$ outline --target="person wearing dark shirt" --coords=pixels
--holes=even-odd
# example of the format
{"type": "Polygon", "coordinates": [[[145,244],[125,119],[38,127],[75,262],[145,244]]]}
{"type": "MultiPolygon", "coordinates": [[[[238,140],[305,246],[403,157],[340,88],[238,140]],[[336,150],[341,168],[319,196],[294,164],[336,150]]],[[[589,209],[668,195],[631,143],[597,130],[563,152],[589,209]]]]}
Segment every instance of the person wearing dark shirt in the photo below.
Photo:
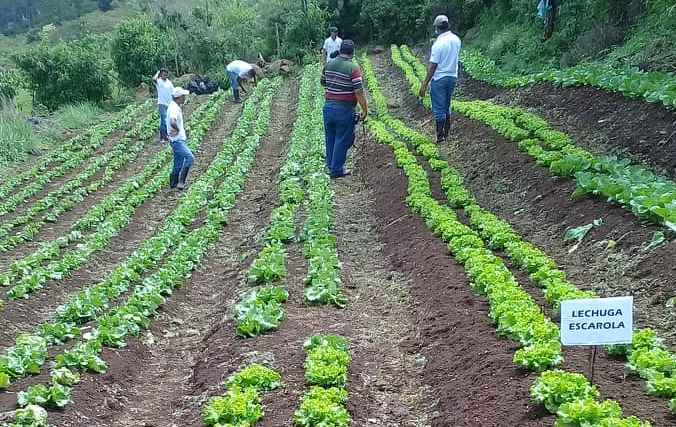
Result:
{"type": "Polygon", "coordinates": [[[321,83],[325,88],[325,102],[323,114],[325,128],[326,150],[326,162],[331,178],[339,178],[351,174],[345,168],[347,153],[354,140],[356,121],[365,119],[368,109],[365,94],[363,88],[363,80],[361,70],[352,60],[354,53],[354,44],[352,40],[344,40],[341,44],[339,54],[337,58],[326,63],[321,76],[321,83]],[[355,109],[357,102],[360,106],[361,114],[357,115],[355,109]]]}

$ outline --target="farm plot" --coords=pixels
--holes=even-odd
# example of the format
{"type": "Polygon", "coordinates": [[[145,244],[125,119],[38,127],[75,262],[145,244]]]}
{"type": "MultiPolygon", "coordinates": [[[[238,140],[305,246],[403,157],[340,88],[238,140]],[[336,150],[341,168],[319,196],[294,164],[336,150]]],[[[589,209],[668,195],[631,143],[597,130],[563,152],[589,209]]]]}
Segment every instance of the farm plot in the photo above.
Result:
{"type": "MultiPolygon", "coordinates": [[[[640,288],[614,264],[641,253],[641,262],[649,261],[652,249],[635,247],[667,223],[642,224],[631,212],[593,197],[569,200],[574,185],[565,178],[554,179],[507,138],[479,121],[482,103],[466,103],[468,118],[455,116],[452,141],[438,146],[429,139],[428,111],[410,95],[411,85],[419,84],[421,66],[406,49],[394,62],[408,70],[404,75],[386,55],[360,57],[372,107],[367,133],[359,134],[351,161],[356,174],[334,181],[325,173],[320,66],[306,65],[300,78],[263,80],[242,106],[230,103],[227,92],[196,100],[189,117],[190,137],[198,161],[186,192],[167,191],[168,151],[140,149],[109,173],[84,166],[72,190],[82,192],[79,206],[56,216],[53,230],[45,223],[32,239],[7,248],[8,266],[0,274],[7,287],[0,343],[0,416],[21,426],[52,424],[58,426],[389,426],[576,426],[589,425],[642,427],[669,425],[673,358],[668,309],[651,307],[657,291],[647,286],[640,288]],[[633,347],[610,348],[599,357],[594,387],[585,379],[586,351],[561,349],[556,315],[562,299],[635,292],[639,327],[653,327],[638,332],[633,347]],[[561,242],[564,231],[602,216],[605,222],[572,250],[561,242]]],[[[534,119],[528,122],[514,110],[496,110],[495,116],[516,126],[534,125],[523,140],[561,136],[534,119]]],[[[154,117],[148,115],[123,132],[126,145],[141,147],[154,117]]],[[[106,159],[117,158],[115,143],[96,153],[106,159]]],[[[29,221],[39,221],[54,208],[49,204],[29,221]]],[[[30,200],[36,203],[49,195],[57,186],[30,200]]]]}

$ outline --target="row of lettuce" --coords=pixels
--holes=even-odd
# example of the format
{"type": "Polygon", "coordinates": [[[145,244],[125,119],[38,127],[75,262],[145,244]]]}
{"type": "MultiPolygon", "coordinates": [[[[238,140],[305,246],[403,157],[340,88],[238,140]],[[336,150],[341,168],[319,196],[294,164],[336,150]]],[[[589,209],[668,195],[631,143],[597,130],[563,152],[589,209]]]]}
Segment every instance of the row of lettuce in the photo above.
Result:
{"type": "Polygon", "coordinates": [[[86,196],[96,192],[112,181],[117,170],[133,162],[146,148],[146,144],[156,133],[157,113],[151,113],[135,124],[129,131],[125,133],[111,149],[99,155],[91,157],[89,163],[83,167],[82,171],[60,186],[37,200],[20,215],[2,223],[0,227],[0,252],[5,252],[13,249],[23,242],[32,241],[40,230],[48,223],[54,223],[64,213],[73,209],[76,204],[83,201],[86,196]],[[15,231],[19,226],[23,226],[21,230],[15,231]],[[130,144],[137,138],[136,144],[130,144]],[[40,213],[44,214],[36,220],[40,213]]]}
{"type": "Polygon", "coordinates": [[[364,73],[380,120],[370,119],[369,126],[375,138],[393,148],[398,165],[402,167],[409,181],[407,202],[413,211],[421,215],[431,230],[446,242],[452,255],[465,267],[475,292],[489,297],[489,314],[500,335],[517,341],[521,347],[514,356],[514,363],[521,368],[544,372],[538,379],[530,392],[536,404],[556,400],[560,405],[547,407],[569,426],[594,425],[650,425],[633,417],[623,419],[619,411],[602,418],[606,424],[590,424],[598,406],[617,405],[615,401],[598,401],[598,394],[590,397],[576,392],[580,382],[593,389],[582,375],[555,370],[546,370],[563,362],[558,327],[542,314],[528,293],[523,290],[500,257],[493,254],[490,248],[509,250],[511,260],[519,267],[537,273],[551,301],[556,302],[566,299],[593,297],[591,293],[580,291],[567,281],[548,256],[518,237],[507,223],[499,220],[479,206],[464,187],[461,176],[439,157],[437,147],[423,135],[414,132],[388,114],[386,102],[378,87],[376,79],[367,57],[362,57],[364,73]],[[441,204],[431,196],[430,184],[426,173],[406,144],[393,138],[388,128],[409,142],[420,156],[426,159],[432,169],[440,173],[443,187],[451,206],[441,204]],[[588,398],[583,406],[573,415],[566,413],[568,406],[558,407],[563,404],[577,404],[581,398],[588,398]],[[464,208],[464,215],[468,218],[469,227],[458,220],[454,208],[464,208]]]}
{"type": "Polygon", "coordinates": [[[235,307],[234,316],[237,322],[237,333],[242,336],[253,337],[276,329],[284,318],[283,304],[288,298],[288,292],[284,286],[275,285],[286,278],[287,245],[297,241],[303,241],[302,251],[308,263],[308,273],[305,279],[306,287],[303,300],[309,305],[332,304],[338,307],[344,307],[347,301],[342,294],[339,272],[340,264],[335,245],[335,237],[330,233],[333,222],[332,210],[334,195],[329,186],[329,178],[324,169],[323,123],[321,113],[322,93],[319,87],[318,68],[313,65],[306,67],[300,84],[297,116],[290,139],[289,150],[280,173],[279,183],[280,205],[272,211],[269,225],[263,238],[263,248],[250,266],[248,274],[250,281],[259,285],[248,292],[235,307]],[[296,219],[302,206],[307,209],[302,229],[297,235],[296,219]]]}
{"type": "MultiPolygon", "coordinates": [[[[271,97],[281,82],[281,78],[262,84],[247,102],[237,127],[241,131],[226,140],[207,170],[190,187],[154,237],[144,243],[156,239],[154,247],[142,247],[121,264],[107,280],[84,290],[68,303],[57,310],[55,318],[76,317],[41,326],[37,334],[21,338],[31,337],[35,345],[29,348],[13,348],[3,354],[2,360],[11,360],[14,366],[23,366],[23,372],[13,372],[4,379],[15,379],[38,372],[46,357],[46,346],[81,337],[79,342],[54,357],[51,386],[37,385],[19,393],[21,404],[43,404],[47,406],[62,406],[68,403],[71,385],[81,371],[106,372],[107,366],[100,356],[103,347],[123,347],[127,335],[137,335],[149,326],[150,319],[165,302],[167,298],[199,264],[203,256],[218,238],[235,204],[236,198],[243,188],[248,171],[252,165],[262,135],[266,133],[269,117],[262,113],[263,120],[256,123],[257,110],[269,110],[271,97]],[[134,288],[127,301],[121,301],[104,315],[98,316],[116,299],[129,291],[133,284],[134,288]],[[78,326],[92,320],[96,320],[85,334],[78,326]],[[203,215],[203,220],[198,227],[187,228],[203,215]],[[158,245],[168,244],[167,249],[155,254],[158,245]],[[142,275],[154,270],[152,274],[141,279],[142,275]],[[71,374],[64,375],[66,368],[71,374]]],[[[211,117],[201,117],[207,123],[213,123],[226,97],[222,95],[214,99],[211,117]]],[[[195,141],[199,137],[193,130],[195,141]]]]}
{"type": "MultiPolygon", "coordinates": [[[[666,227],[672,231],[676,231],[676,183],[668,178],[658,175],[639,165],[632,165],[628,159],[619,159],[613,156],[597,156],[574,145],[566,134],[558,131],[552,130],[546,121],[535,115],[516,108],[500,106],[484,101],[454,101],[453,106],[454,110],[470,118],[486,124],[494,130],[508,139],[517,142],[519,149],[533,157],[540,166],[548,167],[552,175],[573,178],[577,187],[573,195],[578,196],[590,194],[620,205],[628,209],[640,219],[646,219],[666,227]]],[[[407,80],[416,94],[420,86],[420,79],[424,77],[424,65],[413,56],[408,49],[392,46],[392,57],[404,72],[407,80]]]]}
{"type": "Polygon", "coordinates": [[[582,64],[567,69],[553,70],[522,76],[510,75],[499,68],[494,61],[488,59],[481,52],[474,50],[462,50],[460,57],[463,68],[474,79],[486,82],[492,85],[507,88],[514,88],[546,83],[564,87],[577,86],[590,86],[614,92],[629,98],[639,98],[651,103],[657,103],[671,109],[676,108],[676,78],[673,74],[653,72],[642,72],[636,67],[620,69],[616,69],[598,64],[582,64]]]}
{"type": "MultiPolygon", "coordinates": [[[[577,187],[573,195],[578,196],[590,194],[620,205],[630,210],[640,219],[646,219],[666,227],[672,231],[676,231],[676,183],[668,178],[656,174],[641,165],[634,165],[627,159],[619,159],[613,156],[597,156],[574,145],[568,135],[551,129],[547,122],[534,114],[515,108],[500,106],[484,101],[454,101],[453,106],[454,110],[470,118],[484,123],[508,139],[517,142],[519,149],[533,157],[539,165],[547,167],[552,175],[573,178],[577,187]]],[[[397,47],[393,45],[393,59],[405,58],[403,69],[412,88],[419,87],[419,79],[424,77],[424,67],[403,45],[400,53],[397,47]]]]}
{"type": "MultiPolygon", "coordinates": [[[[464,213],[470,225],[479,231],[483,239],[487,241],[491,248],[504,252],[513,264],[529,273],[531,281],[544,290],[544,297],[556,316],[562,300],[597,296],[592,292],[578,290],[573,284],[566,280],[565,272],[557,268],[555,262],[543,252],[527,243],[523,242],[507,222],[500,220],[468,199],[466,191],[462,186],[460,176],[455,172],[442,171],[442,186],[447,193],[451,204],[457,207],[464,207],[464,213]]],[[[632,346],[610,346],[605,349],[609,355],[627,359],[626,367],[627,371],[638,375],[646,381],[648,395],[670,398],[669,407],[671,411],[676,413],[676,367],[676,353],[669,352],[665,347],[663,339],[650,329],[642,329],[635,332],[632,346]]],[[[515,109],[509,109],[518,123],[529,123],[528,128],[544,141],[549,141],[551,146],[562,146],[574,151],[578,149],[572,145],[566,135],[550,130],[546,122],[534,116],[515,109]]],[[[439,161],[435,147],[421,135],[417,135],[409,130],[397,133],[413,143],[422,155],[433,165],[439,161]]],[[[605,163],[597,163],[598,170],[604,170],[601,164],[605,164],[605,170],[632,173],[636,169],[614,164],[610,166],[607,160],[605,163]]],[[[405,50],[403,56],[410,62],[419,62],[405,50]]],[[[666,189],[667,195],[661,195],[662,199],[674,196],[671,190],[666,189]]],[[[562,166],[555,160],[548,165],[557,169],[562,166]]],[[[477,112],[490,114],[492,106],[477,112]]],[[[530,140],[521,140],[520,146],[524,146],[530,140]]],[[[537,141],[531,140],[531,150],[537,141]]],[[[639,168],[637,175],[641,175],[643,171],[639,168]]]]}
{"type": "MultiPolygon", "coordinates": [[[[302,397],[300,406],[294,416],[295,425],[302,427],[330,426],[335,427],[349,427],[351,419],[343,404],[347,398],[346,384],[349,365],[351,358],[346,340],[338,335],[316,335],[305,339],[304,346],[307,356],[305,364],[305,377],[310,388],[302,397]]],[[[271,392],[282,387],[281,375],[270,368],[257,364],[252,365],[230,376],[226,382],[226,392],[224,396],[212,397],[203,412],[202,419],[207,427],[228,426],[253,426],[264,417],[261,394],[271,392]]]]}
{"type": "MultiPolygon", "coordinates": [[[[558,315],[560,304],[563,300],[598,297],[592,291],[579,291],[573,284],[566,280],[565,272],[557,268],[553,259],[520,238],[507,222],[499,219],[476,204],[468,195],[462,184],[462,179],[456,171],[450,172],[442,171],[442,188],[446,191],[450,203],[456,207],[462,207],[470,226],[476,229],[491,248],[503,251],[513,264],[528,273],[531,281],[544,290],[545,299],[552,309],[554,315],[558,315]]],[[[611,356],[627,358],[626,368],[628,372],[638,375],[646,381],[648,395],[670,398],[669,409],[676,414],[676,373],[673,368],[676,364],[676,355],[666,350],[663,339],[649,328],[636,331],[631,345],[619,346],[606,346],[605,350],[611,356]]],[[[439,159],[436,147],[423,136],[409,130],[402,132],[395,127],[395,131],[416,146],[416,150],[433,165],[446,162],[439,159]]],[[[560,140],[568,137],[560,133],[549,130],[546,122],[540,121],[543,137],[560,140]]],[[[404,52],[404,57],[410,62],[419,62],[409,53],[404,52]]]]}

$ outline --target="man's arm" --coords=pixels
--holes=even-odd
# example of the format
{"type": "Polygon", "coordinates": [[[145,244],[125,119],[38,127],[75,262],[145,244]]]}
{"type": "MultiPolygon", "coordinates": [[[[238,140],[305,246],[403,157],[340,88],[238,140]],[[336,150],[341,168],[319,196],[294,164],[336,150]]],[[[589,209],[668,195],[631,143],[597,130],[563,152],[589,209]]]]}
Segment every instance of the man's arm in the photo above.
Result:
{"type": "Polygon", "coordinates": [[[160,71],[158,70],[152,78],[152,80],[156,83],[159,77],[160,71]]]}
{"type": "Polygon", "coordinates": [[[365,119],[368,113],[368,109],[366,97],[363,89],[359,90],[355,92],[356,97],[361,109],[361,112],[360,119],[363,120],[365,119]]]}
{"type": "Polygon", "coordinates": [[[244,80],[240,77],[238,75],[237,80],[239,88],[242,92],[243,93],[247,93],[247,92],[243,84],[244,80]]]}
{"type": "Polygon", "coordinates": [[[171,117],[169,122],[171,127],[172,127],[172,131],[170,132],[170,136],[173,136],[171,137],[178,135],[179,129],[178,125],[177,124],[177,117],[173,116],[175,117],[171,117]]]}
{"type": "Polygon", "coordinates": [[[418,95],[423,98],[427,92],[428,87],[429,83],[433,76],[436,70],[438,64],[430,62],[429,66],[428,67],[427,74],[424,80],[421,85],[418,95]]]}
{"type": "Polygon", "coordinates": [[[254,82],[254,86],[257,87],[258,82],[257,75],[254,75],[253,78],[254,82]]]}

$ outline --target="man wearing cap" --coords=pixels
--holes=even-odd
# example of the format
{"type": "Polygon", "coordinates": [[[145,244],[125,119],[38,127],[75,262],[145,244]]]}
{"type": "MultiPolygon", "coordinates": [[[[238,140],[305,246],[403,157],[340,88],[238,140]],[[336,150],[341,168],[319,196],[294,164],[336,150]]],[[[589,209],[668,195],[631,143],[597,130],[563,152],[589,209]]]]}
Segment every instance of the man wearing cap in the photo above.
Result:
{"type": "Polygon", "coordinates": [[[167,109],[172,100],[172,93],[174,88],[173,84],[168,77],[168,70],[163,68],[158,70],[152,78],[156,85],[158,100],[158,110],[160,118],[160,126],[159,130],[160,134],[160,143],[167,143],[167,109]]]}
{"type": "Polygon", "coordinates": [[[243,83],[243,78],[253,78],[254,82],[254,85],[257,85],[257,79],[255,69],[247,62],[239,60],[236,60],[229,63],[226,68],[228,76],[230,80],[233,92],[234,101],[238,103],[241,102],[239,91],[241,87],[242,92],[246,93],[243,83]]]}
{"type": "Polygon", "coordinates": [[[187,145],[187,137],[184,127],[183,116],[181,107],[185,101],[185,97],[190,92],[180,87],[175,87],[172,93],[173,100],[169,105],[167,111],[167,131],[169,139],[169,143],[173,152],[173,168],[170,177],[170,188],[184,189],[187,175],[194,161],[194,157],[187,145]]]}
{"type": "Polygon", "coordinates": [[[450,31],[448,16],[440,15],[435,18],[433,25],[438,36],[432,46],[428,70],[419,92],[420,97],[424,97],[431,80],[430,96],[436,124],[437,142],[445,140],[449,134],[451,123],[451,97],[457,81],[458,71],[458,58],[461,46],[461,40],[450,31]]]}
{"type": "Polygon", "coordinates": [[[340,47],[343,40],[338,36],[338,31],[337,27],[331,27],[330,31],[331,35],[325,41],[322,50],[322,63],[324,64],[328,61],[333,60],[339,53],[340,47]],[[334,54],[334,56],[331,55],[334,54]]]}
{"type": "Polygon", "coordinates": [[[368,109],[363,87],[362,73],[358,66],[351,60],[354,54],[354,44],[352,40],[344,40],[341,44],[338,56],[333,60],[326,63],[321,76],[321,83],[325,88],[325,103],[323,114],[325,128],[326,162],[331,178],[339,178],[350,174],[345,169],[345,163],[348,149],[352,146],[355,134],[355,127],[357,120],[362,120],[366,117],[368,109]],[[357,115],[354,110],[358,102],[361,108],[361,114],[357,115]]]}

